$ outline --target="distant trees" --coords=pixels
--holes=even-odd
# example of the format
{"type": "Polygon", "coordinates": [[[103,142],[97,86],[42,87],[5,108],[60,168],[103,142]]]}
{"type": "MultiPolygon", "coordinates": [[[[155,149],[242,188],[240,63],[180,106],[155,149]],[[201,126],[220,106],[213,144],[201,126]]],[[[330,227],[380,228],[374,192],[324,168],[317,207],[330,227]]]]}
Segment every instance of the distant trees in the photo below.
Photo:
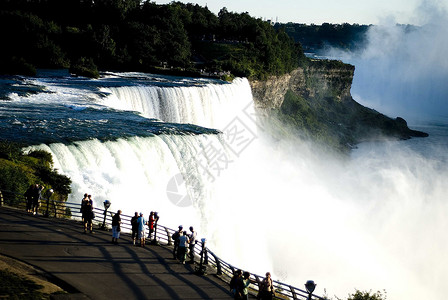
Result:
{"type": "Polygon", "coordinates": [[[16,73],[25,70],[32,72],[34,67],[59,68],[69,68],[83,60],[101,69],[156,71],[161,66],[181,70],[216,72],[229,71],[235,75],[262,78],[272,74],[282,74],[297,67],[303,52],[283,30],[276,30],[269,23],[252,17],[247,13],[233,13],[224,8],[216,15],[205,8],[198,5],[175,2],[165,5],[158,5],[150,1],[130,0],[103,0],[99,1],[87,0],[3,0],[0,4],[0,34],[3,44],[8,46],[1,49],[0,73],[16,73]]]}
{"type": "Polygon", "coordinates": [[[320,25],[311,24],[311,25],[292,23],[287,23],[285,24],[277,24],[274,26],[277,30],[281,28],[298,43],[301,43],[304,48],[312,51],[321,49],[330,46],[348,50],[354,50],[362,46],[366,39],[366,33],[371,25],[347,24],[349,23],[337,24],[324,23],[320,25]]]}

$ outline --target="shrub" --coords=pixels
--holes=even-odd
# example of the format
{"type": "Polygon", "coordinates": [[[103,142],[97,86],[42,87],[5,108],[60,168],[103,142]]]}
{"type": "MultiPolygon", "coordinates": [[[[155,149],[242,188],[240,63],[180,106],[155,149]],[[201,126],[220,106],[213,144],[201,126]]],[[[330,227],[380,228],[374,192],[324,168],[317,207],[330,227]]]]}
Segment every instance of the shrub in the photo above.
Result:
{"type": "Polygon", "coordinates": [[[350,297],[346,300],[384,300],[388,297],[386,297],[386,293],[384,290],[383,292],[379,291],[378,291],[374,293],[372,291],[368,291],[370,292],[355,290],[357,291],[353,294],[348,296],[350,297]]]}
{"type": "Polygon", "coordinates": [[[99,78],[99,72],[93,60],[94,59],[82,57],[80,58],[79,58],[75,64],[71,65],[70,70],[69,68],[70,73],[74,74],[78,76],[83,76],[91,78],[99,78]]]}

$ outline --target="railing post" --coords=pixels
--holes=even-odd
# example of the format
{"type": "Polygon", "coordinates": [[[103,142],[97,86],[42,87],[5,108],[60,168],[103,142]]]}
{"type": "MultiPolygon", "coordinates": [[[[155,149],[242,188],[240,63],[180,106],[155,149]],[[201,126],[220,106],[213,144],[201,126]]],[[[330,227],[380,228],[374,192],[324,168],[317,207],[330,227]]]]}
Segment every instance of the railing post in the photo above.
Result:
{"type": "Polygon", "coordinates": [[[2,193],[0,189],[0,206],[3,206],[4,204],[3,194],[2,193]]]}
{"type": "Polygon", "coordinates": [[[298,299],[297,296],[296,292],[295,291],[294,287],[290,286],[289,287],[293,297],[293,299],[298,299]]]}
{"type": "MultiPolygon", "coordinates": [[[[223,274],[222,272],[222,268],[220,259],[212,252],[210,252],[214,259],[215,259],[217,271],[217,275],[221,275],[223,274]]],[[[233,274],[235,273],[235,269],[231,266],[230,267],[232,271],[232,275],[233,274]]],[[[208,256],[207,258],[207,265],[208,263],[208,256]]]]}
{"type": "Polygon", "coordinates": [[[52,203],[53,203],[54,214],[54,218],[57,218],[57,210],[56,203],[53,199],[52,203]]]}
{"type": "Polygon", "coordinates": [[[208,265],[208,250],[206,247],[204,250],[204,257],[205,255],[204,260],[204,265],[208,265]]]}
{"type": "Polygon", "coordinates": [[[207,258],[207,248],[205,247],[206,239],[204,238],[201,239],[202,244],[202,248],[201,253],[200,262],[199,266],[196,267],[195,272],[196,275],[205,275],[206,273],[206,266],[202,264],[204,264],[204,254],[207,258]]]}
{"type": "Polygon", "coordinates": [[[49,217],[49,205],[50,199],[54,192],[53,189],[51,189],[47,191],[46,207],[46,211],[44,216],[47,217],[49,217]]]}
{"type": "Polygon", "coordinates": [[[260,289],[261,281],[259,276],[254,274],[253,274],[255,278],[257,283],[258,289],[260,289]]]}
{"type": "Polygon", "coordinates": [[[169,246],[173,245],[172,239],[169,231],[167,227],[165,227],[166,235],[167,235],[168,243],[167,245],[169,246]]]}
{"type": "Polygon", "coordinates": [[[230,270],[231,268],[232,275],[236,274],[235,273],[235,268],[231,265],[229,265],[230,270]]]}

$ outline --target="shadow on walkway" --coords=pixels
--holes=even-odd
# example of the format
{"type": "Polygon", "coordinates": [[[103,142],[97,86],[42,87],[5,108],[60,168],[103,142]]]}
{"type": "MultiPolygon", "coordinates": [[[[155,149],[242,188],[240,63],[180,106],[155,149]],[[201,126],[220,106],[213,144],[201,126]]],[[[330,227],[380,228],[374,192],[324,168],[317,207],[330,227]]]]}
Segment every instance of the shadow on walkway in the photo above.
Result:
{"type": "Polygon", "coordinates": [[[214,275],[198,276],[194,274],[194,265],[182,265],[172,258],[171,250],[163,246],[148,246],[144,248],[133,246],[129,235],[125,234],[120,239],[120,245],[111,244],[111,233],[106,231],[97,231],[93,234],[82,234],[82,225],[75,221],[34,216],[12,208],[0,207],[0,254],[12,257],[44,270],[53,276],[59,285],[78,299],[81,294],[93,299],[231,299],[227,284],[214,275]]]}

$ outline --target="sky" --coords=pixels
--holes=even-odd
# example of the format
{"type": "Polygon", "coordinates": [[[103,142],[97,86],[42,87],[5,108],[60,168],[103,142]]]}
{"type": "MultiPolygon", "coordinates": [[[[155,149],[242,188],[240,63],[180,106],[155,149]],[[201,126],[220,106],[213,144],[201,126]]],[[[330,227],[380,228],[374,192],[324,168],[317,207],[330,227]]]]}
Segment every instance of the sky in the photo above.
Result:
{"type": "MultiPolygon", "coordinates": [[[[336,24],[346,23],[371,24],[379,24],[384,23],[384,20],[392,20],[396,23],[405,24],[423,25],[426,21],[421,17],[420,13],[427,5],[448,8],[448,0],[337,0],[256,0],[208,0],[190,1],[186,1],[179,1],[186,3],[193,3],[208,7],[213,13],[217,14],[221,8],[226,7],[228,11],[240,13],[247,12],[253,17],[285,23],[289,22],[311,24],[319,25],[325,22],[336,24]]],[[[156,0],[155,3],[160,4],[166,4],[172,2],[164,0],[156,0]]]]}

